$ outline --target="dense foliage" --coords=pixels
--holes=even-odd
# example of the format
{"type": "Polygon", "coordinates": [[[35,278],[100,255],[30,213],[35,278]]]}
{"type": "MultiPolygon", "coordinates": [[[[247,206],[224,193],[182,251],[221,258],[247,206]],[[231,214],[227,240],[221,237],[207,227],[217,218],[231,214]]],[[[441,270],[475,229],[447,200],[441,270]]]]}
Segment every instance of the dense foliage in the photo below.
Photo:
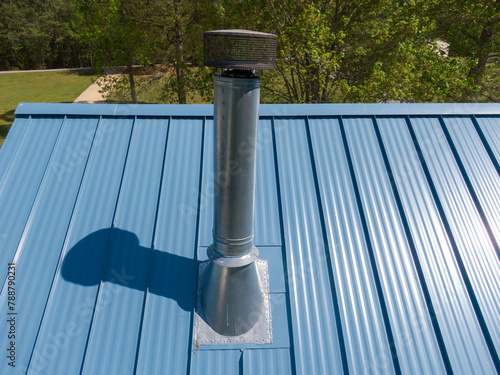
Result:
{"type": "Polygon", "coordinates": [[[0,0],[0,69],[25,69],[88,66],[92,63],[89,52],[90,46],[78,36],[78,11],[75,1],[57,0],[0,0]]]}
{"type": "Polygon", "coordinates": [[[0,0],[0,69],[24,69],[92,66],[99,70],[106,66],[120,66],[125,70],[127,79],[117,84],[127,86],[128,100],[137,102],[137,90],[147,87],[146,81],[162,85],[157,101],[184,103],[198,97],[210,100],[212,71],[202,66],[202,31],[211,29],[242,28],[274,33],[279,37],[277,70],[263,74],[263,100],[270,102],[421,102],[500,101],[500,0],[214,0],[0,0]]]}

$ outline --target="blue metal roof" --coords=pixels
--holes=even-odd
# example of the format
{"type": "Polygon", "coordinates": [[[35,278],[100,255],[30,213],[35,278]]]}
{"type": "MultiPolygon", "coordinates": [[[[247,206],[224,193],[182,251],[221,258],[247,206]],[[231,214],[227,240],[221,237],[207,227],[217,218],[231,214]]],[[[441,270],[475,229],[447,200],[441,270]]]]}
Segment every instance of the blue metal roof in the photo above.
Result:
{"type": "Polygon", "coordinates": [[[213,199],[213,107],[209,105],[101,105],[21,103],[15,121],[0,152],[0,276],[3,286],[0,298],[0,341],[5,352],[10,345],[8,317],[15,316],[15,369],[3,355],[1,374],[332,374],[441,374],[500,374],[500,104],[262,105],[260,114],[256,197],[255,242],[269,265],[273,338],[272,344],[197,345],[193,335],[198,266],[211,242],[213,199]],[[15,263],[15,294],[15,305],[9,304],[8,263],[15,263]]]}

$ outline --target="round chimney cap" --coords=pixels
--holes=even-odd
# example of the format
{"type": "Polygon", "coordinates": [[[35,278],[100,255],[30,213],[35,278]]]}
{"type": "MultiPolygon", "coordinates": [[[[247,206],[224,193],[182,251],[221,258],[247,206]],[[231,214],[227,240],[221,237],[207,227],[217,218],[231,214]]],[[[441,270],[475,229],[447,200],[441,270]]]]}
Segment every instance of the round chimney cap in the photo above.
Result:
{"type": "Polygon", "coordinates": [[[237,29],[235,30],[216,30],[204,32],[203,38],[204,42],[204,65],[213,67],[242,70],[259,70],[274,69],[276,65],[277,41],[277,36],[273,34],[237,29]]]}

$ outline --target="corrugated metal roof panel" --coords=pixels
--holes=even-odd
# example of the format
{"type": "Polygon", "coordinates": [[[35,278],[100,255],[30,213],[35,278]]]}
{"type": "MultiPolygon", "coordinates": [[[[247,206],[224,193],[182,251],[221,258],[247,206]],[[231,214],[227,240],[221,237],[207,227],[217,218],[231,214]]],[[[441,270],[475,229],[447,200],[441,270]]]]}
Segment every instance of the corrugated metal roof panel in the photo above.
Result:
{"type": "Polygon", "coordinates": [[[488,151],[498,173],[500,174],[500,133],[498,130],[499,125],[499,121],[498,117],[477,117],[472,116],[473,121],[475,118],[478,124],[476,129],[481,137],[484,138],[484,145],[488,151]]]}
{"type": "Polygon", "coordinates": [[[472,121],[469,117],[447,117],[443,119],[444,129],[449,140],[450,145],[466,183],[485,226],[491,237],[494,246],[500,259],[500,250],[499,248],[500,234],[500,193],[497,187],[500,186],[500,177],[495,168],[476,130],[472,121]]]}
{"type": "MultiPolygon", "coordinates": [[[[200,213],[200,227],[199,240],[200,246],[208,247],[212,242],[212,229],[214,206],[214,190],[215,178],[213,174],[214,167],[212,162],[214,150],[214,125],[212,119],[207,119],[206,124],[203,151],[203,155],[202,178],[201,193],[199,209],[200,213]]],[[[191,212],[197,213],[197,209],[191,212]]]]}
{"type": "MultiPolygon", "coordinates": [[[[0,216],[0,226],[2,233],[2,250],[0,254],[1,265],[13,259],[37,194],[62,124],[63,119],[33,119],[21,118],[16,120],[16,126],[13,126],[13,131],[4,144],[12,148],[2,149],[0,185],[0,205],[3,211],[13,214],[0,216]],[[22,130],[29,127],[26,133],[22,130]],[[44,138],[44,142],[37,141],[44,138]]],[[[0,272],[0,280],[5,281],[7,271],[4,267],[0,272]]]]}
{"type": "Polygon", "coordinates": [[[449,240],[435,203],[408,129],[406,118],[377,118],[377,125],[395,186],[392,187],[397,190],[406,222],[408,234],[411,238],[415,254],[421,267],[418,277],[425,282],[428,292],[427,302],[433,322],[437,323],[444,347],[444,356],[449,358],[451,369],[455,374],[488,373],[494,372],[486,343],[477,320],[449,240]]]}
{"type": "Polygon", "coordinates": [[[12,132],[9,132],[9,142],[4,142],[0,150],[0,176],[2,180],[0,180],[0,186],[2,185],[2,181],[6,174],[7,169],[14,159],[16,150],[25,131],[29,122],[30,122],[30,118],[26,116],[22,117],[18,117],[17,126],[12,128],[12,132]]]}
{"type": "Polygon", "coordinates": [[[270,349],[268,350],[247,350],[243,352],[243,374],[247,375],[276,374],[290,374],[292,370],[290,359],[290,349],[270,349]]]}
{"type": "MultiPolygon", "coordinates": [[[[370,257],[362,229],[362,224],[359,213],[340,128],[339,119],[326,118],[309,120],[312,144],[318,177],[318,181],[333,269],[333,276],[338,287],[338,295],[342,325],[346,331],[345,340],[349,369],[352,373],[366,373],[381,368],[380,363],[386,360],[382,355],[390,353],[390,346],[385,327],[376,284],[370,262],[370,257]]],[[[385,373],[394,372],[389,355],[388,367],[384,369],[385,373]]]]}
{"type": "Polygon", "coordinates": [[[423,160],[428,168],[432,184],[436,190],[435,199],[442,208],[442,219],[447,222],[449,235],[455,249],[455,255],[461,267],[461,271],[468,289],[469,296],[476,307],[475,311],[493,359],[498,361],[500,325],[500,301],[497,297],[500,293],[500,263],[493,244],[478,212],[470,192],[442,129],[438,118],[412,118],[412,127],[423,156],[423,160]]]}
{"type": "MultiPolygon", "coordinates": [[[[48,164],[44,171],[42,180],[34,201],[22,236],[18,244],[12,262],[16,264],[17,277],[15,285],[17,298],[15,306],[17,323],[16,330],[23,335],[17,342],[17,364],[20,369],[27,369],[41,322],[44,315],[46,302],[53,284],[54,275],[60,260],[61,250],[65,241],[68,228],[78,194],[97,125],[97,119],[66,118],[63,123],[48,164]]],[[[3,316],[8,316],[7,291],[6,283],[0,297],[0,310],[3,316]]],[[[8,336],[7,324],[2,324],[0,331],[4,338],[8,336]]],[[[6,366],[5,373],[17,373],[16,368],[6,366]]],[[[35,125],[39,127],[49,123],[50,119],[45,119],[35,125]]],[[[31,144],[38,142],[40,138],[31,140],[31,144]]],[[[61,119],[55,119],[55,123],[60,124],[61,119]]],[[[46,356],[53,356],[52,352],[46,356]]],[[[14,210],[11,215],[16,215],[14,210]]]]}
{"type": "Polygon", "coordinates": [[[275,119],[276,150],[285,243],[290,297],[295,364],[298,373],[309,374],[339,373],[343,371],[342,345],[339,340],[342,336],[338,318],[338,305],[325,244],[312,167],[304,119],[275,119]]]}
{"type": "Polygon", "coordinates": [[[257,159],[256,194],[255,221],[255,242],[257,246],[268,246],[281,245],[281,235],[279,215],[279,209],[276,182],[276,174],[275,172],[272,128],[270,119],[264,119],[259,122],[258,135],[258,141],[257,145],[248,145],[248,147],[257,147],[258,152],[257,159]]]}
{"type": "Polygon", "coordinates": [[[89,332],[91,326],[95,302],[107,252],[117,199],[120,188],[133,123],[132,119],[108,119],[100,120],[95,138],[62,251],[63,262],[58,265],[29,366],[29,374],[51,374],[58,375],[80,373],[89,332]]]}
{"type": "MultiPolygon", "coordinates": [[[[103,373],[111,374],[282,373],[500,373],[500,302],[500,259],[498,250],[500,105],[262,105],[259,133],[255,231],[262,258],[269,261],[273,344],[199,345],[192,339],[198,265],[211,241],[213,106],[21,104],[16,119],[0,153],[0,258],[4,283],[0,297],[0,315],[8,317],[7,262],[16,261],[16,368],[2,364],[2,374],[58,374],[103,373]]],[[[1,318],[0,335],[4,341],[11,326],[1,318]]]]}
{"type": "Polygon", "coordinates": [[[138,342],[141,329],[144,300],[148,282],[153,240],[162,172],[164,163],[167,134],[169,123],[168,119],[149,119],[137,118],[134,123],[120,191],[103,272],[101,278],[82,369],[82,374],[112,373],[130,374],[134,372],[138,342]],[[120,357],[120,362],[115,360],[120,357]]]}
{"type": "Polygon", "coordinates": [[[190,374],[195,375],[204,375],[208,372],[224,375],[228,375],[241,374],[242,360],[242,352],[239,350],[206,350],[202,351],[196,352],[191,356],[191,361],[190,374]]]}
{"type": "Polygon", "coordinates": [[[392,361],[397,370],[403,373],[443,373],[445,369],[424,296],[418,277],[416,266],[412,258],[409,245],[393,193],[371,118],[347,118],[343,120],[346,140],[352,160],[353,169],[359,194],[358,205],[364,216],[365,223],[365,238],[371,242],[370,249],[373,253],[372,267],[377,273],[380,291],[383,295],[386,324],[393,352],[383,353],[386,366],[390,367],[392,361]],[[426,362],[420,359],[426,357],[426,362]]]}
{"type": "Polygon", "coordinates": [[[190,361],[192,318],[195,302],[198,265],[196,257],[197,250],[198,194],[200,182],[200,167],[202,159],[202,145],[204,130],[204,121],[200,119],[173,119],[170,126],[160,197],[152,257],[150,267],[149,283],[144,307],[142,327],[137,362],[137,374],[163,374],[167,368],[173,373],[181,373],[186,369],[190,361]],[[179,220],[172,220],[174,214],[179,220]],[[175,337],[175,340],[168,340],[169,337],[175,337]]]}

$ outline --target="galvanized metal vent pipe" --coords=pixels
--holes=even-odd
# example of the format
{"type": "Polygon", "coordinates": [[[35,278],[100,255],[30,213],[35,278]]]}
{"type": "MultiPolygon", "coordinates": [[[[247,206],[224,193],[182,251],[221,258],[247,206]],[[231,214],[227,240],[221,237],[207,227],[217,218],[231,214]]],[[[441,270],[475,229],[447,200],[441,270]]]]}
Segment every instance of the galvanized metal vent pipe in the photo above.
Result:
{"type": "Polygon", "coordinates": [[[260,96],[260,76],[254,71],[274,68],[276,63],[276,43],[277,39],[276,35],[242,30],[221,30],[204,32],[204,55],[205,65],[220,68],[214,81],[215,153],[214,157],[216,181],[213,233],[213,243],[207,251],[210,262],[203,277],[201,289],[201,308],[204,319],[214,331],[226,336],[237,336],[246,333],[256,324],[263,312],[263,289],[255,261],[258,257],[259,253],[253,242],[254,232],[254,213],[258,111],[260,96]]]}

